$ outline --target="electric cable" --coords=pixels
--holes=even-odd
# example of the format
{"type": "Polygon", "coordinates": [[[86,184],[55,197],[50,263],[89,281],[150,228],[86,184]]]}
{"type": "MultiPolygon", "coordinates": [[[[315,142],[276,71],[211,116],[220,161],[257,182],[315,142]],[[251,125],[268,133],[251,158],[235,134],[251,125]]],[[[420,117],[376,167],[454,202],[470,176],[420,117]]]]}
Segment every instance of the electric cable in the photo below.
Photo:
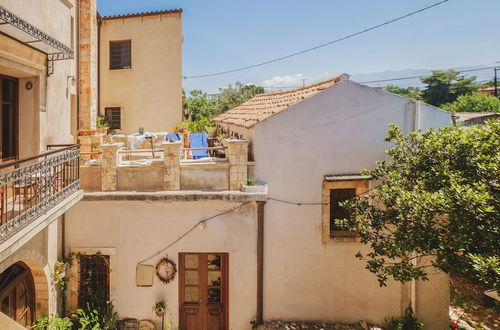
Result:
{"type": "Polygon", "coordinates": [[[443,0],[423,8],[414,11],[409,13],[362,30],[345,36],[332,41],[321,44],[310,48],[287,55],[280,57],[255,64],[229,70],[207,74],[188,76],[182,77],[185,79],[191,79],[209,77],[223,75],[236,72],[250,69],[258,67],[283,60],[316,50],[351,38],[368,32],[382,27],[406,18],[430,9],[445,3],[450,0],[443,0]]]}
{"type": "Polygon", "coordinates": [[[208,218],[202,220],[198,222],[187,231],[180,236],[169,244],[166,247],[159,250],[154,254],[147,258],[137,263],[138,264],[143,264],[161,253],[167,250],[185,237],[195,229],[201,224],[220,216],[228,214],[233,212],[237,210],[250,203],[251,202],[245,202],[238,206],[232,208],[228,210],[221,213],[219,213],[208,218]]]}

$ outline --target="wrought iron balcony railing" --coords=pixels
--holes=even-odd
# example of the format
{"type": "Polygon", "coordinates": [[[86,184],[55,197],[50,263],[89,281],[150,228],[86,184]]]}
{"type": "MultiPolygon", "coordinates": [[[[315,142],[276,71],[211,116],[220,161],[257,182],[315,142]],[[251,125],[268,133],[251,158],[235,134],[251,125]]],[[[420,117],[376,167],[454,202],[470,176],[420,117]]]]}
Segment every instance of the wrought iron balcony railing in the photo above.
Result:
{"type": "Polygon", "coordinates": [[[64,199],[79,189],[79,168],[80,146],[76,145],[57,145],[57,149],[46,152],[36,156],[0,165],[0,242],[10,237],[16,232],[55,206],[64,199]]]}

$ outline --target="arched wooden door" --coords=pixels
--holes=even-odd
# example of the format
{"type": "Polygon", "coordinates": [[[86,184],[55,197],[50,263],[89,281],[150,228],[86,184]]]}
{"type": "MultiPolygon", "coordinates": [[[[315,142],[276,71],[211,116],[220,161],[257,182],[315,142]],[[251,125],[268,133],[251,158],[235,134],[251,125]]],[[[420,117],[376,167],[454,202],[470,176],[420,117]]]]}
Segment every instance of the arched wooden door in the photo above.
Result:
{"type": "Polygon", "coordinates": [[[34,320],[35,310],[35,293],[33,277],[28,267],[21,263],[18,263],[11,266],[2,273],[0,275],[0,311],[25,327],[30,327],[34,320]]]}

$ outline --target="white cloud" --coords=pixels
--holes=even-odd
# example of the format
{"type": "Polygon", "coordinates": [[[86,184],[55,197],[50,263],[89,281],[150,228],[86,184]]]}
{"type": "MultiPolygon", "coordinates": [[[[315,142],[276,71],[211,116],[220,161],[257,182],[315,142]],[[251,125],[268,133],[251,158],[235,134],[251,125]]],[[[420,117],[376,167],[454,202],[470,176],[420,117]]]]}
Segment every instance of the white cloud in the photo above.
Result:
{"type": "Polygon", "coordinates": [[[263,81],[258,85],[260,85],[267,88],[272,87],[298,87],[302,86],[303,82],[303,79],[305,79],[305,76],[303,74],[299,73],[300,74],[281,76],[276,76],[271,79],[263,81]]]}

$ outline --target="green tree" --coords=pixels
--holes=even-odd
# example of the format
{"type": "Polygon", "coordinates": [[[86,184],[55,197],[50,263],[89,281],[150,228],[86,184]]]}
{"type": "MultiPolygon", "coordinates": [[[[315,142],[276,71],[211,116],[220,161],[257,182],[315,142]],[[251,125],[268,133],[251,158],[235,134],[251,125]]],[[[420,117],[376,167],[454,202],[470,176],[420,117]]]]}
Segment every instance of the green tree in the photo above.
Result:
{"type": "Polygon", "coordinates": [[[365,174],[371,175],[378,185],[370,192],[347,201],[342,205],[353,210],[350,218],[337,221],[339,225],[344,225],[358,233],[363,243],[371,247],[371,251],[365,254],[358,252],[357,257],[367,262],[366,268],[377,276],[380,284],[385,285],[389,277],[401,282],[417,279],[427,279],[431,266],[443,271],[476,277],[498,289],[500,284],[500,181],[500,120],[494,120],[483,126],[477,125],[469,128],[447,127],[418,133],[414,132],[405,137],[397,126],[392,125],[385,140],[396,145],[387,151],[388,160],[379,162],[374,170],[366,170],[365,174]],[[424,262],[413,264],[417,259],[424,262]]]}
{"type": "Polygon", "coordinates": [[[185,117],[191,121],[198,121],[204,118],[209,118],[213,116],[217,111],[216,105],[208,99],[208,94],[200,90],[193,90],[189,92],[189,96],[187,97],[184,96],[184,113],[185,117]]]}
{"type": "Polygon", "coordinates": [[[461,95],[468,94],[475,90],[476,85],[474,84],[476,77],[472,77],[466,78],[455,71],[451,70],[449,71],[432,71],[432,75],[421,78],[422,83],[426,84],[426,88],[422,92],[422,96],[424,101],[435,106],[439,106],[446,103],[452,103],[461,95]]]}
{"type": "Polygon", "coordinates": [[[404,88],[394,85],[389,85],[384,87],[384,89],[392,93],[400,95],[408,98],[415,99],[420,96],[421,92],[420,88],[416,87],[412,87],[404,88]]]}
{"type": "Polygon", "coordinates": [[[475,92],[473,93],[459,96],[455,102],[447,104],[444,104],[441,106],[443,109],[455,112],[500,112],[500,99],[495,97],[480,93],[475,92]]]}
{"type": "Polygon", "coordinates": [[[255,95],[264,93],[265,92],[263,87],[254,85],[244,85],[238,82],[236,82],[234,86],[230,84],[228,87],[220,89],[220,95],[216,103],[217,105],[217,110],[218,114],[222,113],[235,107],[241,104],[254,97],[255,95]]]}

